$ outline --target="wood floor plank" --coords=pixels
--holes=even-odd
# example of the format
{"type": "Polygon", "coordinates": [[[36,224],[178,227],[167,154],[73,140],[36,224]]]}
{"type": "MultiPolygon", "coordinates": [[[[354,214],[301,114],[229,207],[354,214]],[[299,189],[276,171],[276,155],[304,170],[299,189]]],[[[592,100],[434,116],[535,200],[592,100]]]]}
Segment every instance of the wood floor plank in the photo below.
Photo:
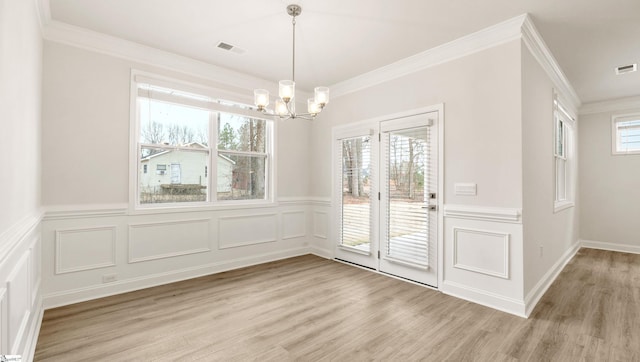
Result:
{"type": "Polygon", "coordinates": [[[442,294],[433,290],[340,263],[313,256],[304,256],[194,279],[49,310],[45,312],[34,361],[299,361],[373,360],[398,361],[424,360],[485,361],[640,361],[640,255],[581,249],[545,294],[529,319],[524,319],[442,294]]]}

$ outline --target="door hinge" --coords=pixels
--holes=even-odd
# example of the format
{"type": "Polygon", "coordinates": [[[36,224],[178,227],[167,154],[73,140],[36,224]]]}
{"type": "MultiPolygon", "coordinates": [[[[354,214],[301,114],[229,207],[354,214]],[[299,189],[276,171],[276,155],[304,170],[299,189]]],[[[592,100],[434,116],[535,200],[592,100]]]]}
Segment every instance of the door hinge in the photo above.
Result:
{"type": "Polygon", "coordinates": [[[382,193],[378,192],[378,200],[381,200],[381,194],[382,193]]]}
{"type": "Polygon", "coordinates": [[[380,249],[379,251],[378,249],[377,254],[378,259],[380,259],[380,249]]]}
{"type": "Polygon", "coordinates": [[[379,141],[381,141],[381,133],[379,133],[379,141]]]}

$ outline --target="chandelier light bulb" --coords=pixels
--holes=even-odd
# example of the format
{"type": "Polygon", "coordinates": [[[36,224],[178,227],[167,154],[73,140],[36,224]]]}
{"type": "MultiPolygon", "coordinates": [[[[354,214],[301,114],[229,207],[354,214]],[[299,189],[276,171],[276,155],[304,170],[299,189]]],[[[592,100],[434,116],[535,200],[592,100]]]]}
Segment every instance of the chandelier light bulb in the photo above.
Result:
{"type": "Polygon", "coordinates": [[[263,109],[267,107],[269,103],[269,94],[268,90],[264,89],[257,89],[255,90],[254,91],[254,100],[255,104],[259,109],[263,109]]]}
{"type": "Polygon", "coordinates": [[[279,82],[279,96],[283,101],[287,103],[293,98],[294,98],[295,90],[295,82],[291,80],[283,80],[279,82]]]}
{"type": "Polygon", "coordinates": [[[307,113],[297,114],[295,104],[295,35],[296,17],[300,15],[303,9],[298,5],[292,4],[287,7],[287,12],[292,18],[293,35],[292,70],[292,76],[291,80],[280,80],[278,93],[279,97],[276,101],[275,106],[275,110],[271,111],[266,108],[269,103],[269,92],[264,89],[258,89],[254,90],[254,102],[258,110],[264,114],[268,114],[277,116],[281,119],[290,119],[301,118],[309,120],[313,120],[323,109],[329,101],[329,87],[316,87],[314,90],[314,97],[307,100],[307,113]]]}
{"type": "Polygon", "coordinates": [[[327,87],[316,87],[314,90],[314,98],[316,103],[323,107],[329,102],[329,88],[327,87]]]}

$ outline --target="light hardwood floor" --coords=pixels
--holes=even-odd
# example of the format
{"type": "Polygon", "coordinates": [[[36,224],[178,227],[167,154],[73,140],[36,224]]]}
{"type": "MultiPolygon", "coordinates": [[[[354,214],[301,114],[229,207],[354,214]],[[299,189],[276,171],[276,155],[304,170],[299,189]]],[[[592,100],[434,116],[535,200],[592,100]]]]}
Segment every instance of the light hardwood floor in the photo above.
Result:
{"type": "Polygon", "coordinates": [[[426,288],[314,256],[299,257],[49,310],[45,313],[35,355],[35,361],[167,361],[314,360],[464,361],[542,360],[640,361],[640,255],[581,249],[544,296],[529,319],[524,319],[451,297],[426,288]]]}

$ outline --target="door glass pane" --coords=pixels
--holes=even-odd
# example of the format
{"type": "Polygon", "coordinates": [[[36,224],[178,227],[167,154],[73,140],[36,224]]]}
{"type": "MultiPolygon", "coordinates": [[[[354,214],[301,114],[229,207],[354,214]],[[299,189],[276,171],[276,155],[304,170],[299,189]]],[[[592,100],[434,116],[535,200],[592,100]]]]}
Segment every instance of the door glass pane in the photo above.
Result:
{"type": "Polygon", "coordinates": [[[370,136],[342,140],[342,155],[341,159],[342,165],[342,229],[340,241],[341,245],[355,248],[369,252],[371,247],[370,242],[371,202],[371,140],[370,136]]]}
{"type": "Polygon", "coordinates": [[[388,205],[386,218],[388,235],[386,235],[387,242],[385,251],[388,258],[425,266],[428,265],[428,219],[427,210],[429,187],[428,182],[429,178],[427,173],[429,169],[428,160],[428,127],[390,132],[388,136],[387,157],[386,169],[388,205]]]}

